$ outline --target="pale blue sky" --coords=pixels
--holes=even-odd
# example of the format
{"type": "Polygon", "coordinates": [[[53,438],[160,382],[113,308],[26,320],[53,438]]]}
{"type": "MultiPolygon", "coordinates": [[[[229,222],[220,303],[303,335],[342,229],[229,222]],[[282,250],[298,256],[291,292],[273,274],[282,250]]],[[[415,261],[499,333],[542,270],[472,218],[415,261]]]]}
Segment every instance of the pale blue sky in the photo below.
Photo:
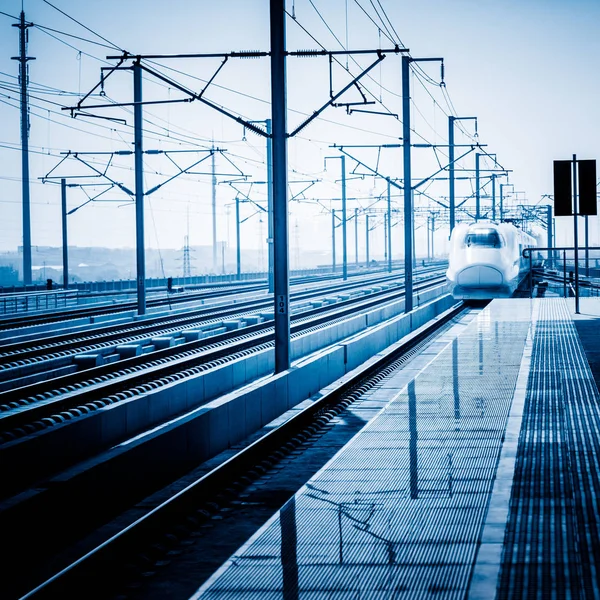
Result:
{"type": "MultiPolygon", "coordinates": [[[[423,0],[381,0],[395,30],[414,57],[444,56],[447,89],[459,116],[478,116],[480,140],[511,173],[511,183],[533,204],[552,191],[552,160],[577,154],[584,159],[599,157],[598,84],[600,1],[519,0],[423,0]]],[[[269,50],[267,0],[196,1],[114,0],[54,0],[53,4],[117,45],[134,53],[221,52],[243,49],[269,50]]],[[[36,153],[31,157],[33,245],[60,244],[59,188],[36,182],[56,164],[61,150],[98,151],[130,149],[131,129],[101,121],[74,121],[51,112],[60,108],[32,97],[31,144],[36,153]]],[[[305,194],[308,199],[339,197],[339,161],[332,161],[323,172],[323,157],[338,154],[328,145],[392,143],[401,136],[401,123],[391,116],[346,115],[343,109],[330,109],[289,144],[290,180],[322,179],[305,194]]],[[[189,148],[183,141],[209,146],[212,136],[238,166],[258,181],[264,180],[264,140],[248,132],[244,141],[242,127],[199,105],[176,104],[148,107],[146,148],[189,148]]],[[[189,209],[191,244],[210,244],[210,180],[198,175],[174,182],[147,200],[147,246],[181,248],[189,209]]],[[[391,45],[352,0],[287,0],[288,10],[296,12],[297,24],[288,18],[288,50],[318,47],[300,28],[299,23],[330,50],[341,48],[315,11],[315,6],[342,44],[354,49],[391,45]]],[[[69,105],[73,98],[42,94],[38,84],[72,92],[85,92],[98,81],[101,62],[64,45],[37,28],[30,29],[30,77],[39,98],[69,105]]],[[[15,249],[21,242],[19,152],[1,146],[19,147],[19,111],[0,102],[0,249],[15,249]]],[[[206,96],[253,120],[269,118],[268,59],[230,61],[216,81],[230,90],[212,88],[206,96]]],[[[91,204],[69,217],[71,245],[134,246],[133,207],[111,202],[91,204]]],[[[329,98],[327,59],[292,59],[288,60],[290,129],[329,98]]],[[[431,142],[446,144],[448,108],[439,88],[413,77],[413,122],[417,135],[431,142]]],[[[313,203],[291,205],[290,240],[303,248],[330,250],[330,216],[313,203]]],[[[365,82],[366,89],[384,103],[370,109],[401,113],[400,59],[389,55],[365,82]]],[[[40,0],[24,0],[27,21],[102,42],[40,0]]],[[[0,86],[17,74],[18,32],[11,19],[0,14],[0,86]]],[[[359,199],[348,206],[366,206],[385,189],[383,181],[350,179],[348,195],[359,199]]],[[[233,243],[234,223],[225,213],[236,193],[227,185],[219,185],[219,238],[233,243]]],[[[217,60],[162,62],[202,79],[209,78],[218,64],[217,60]]],[[[131,75],[118,73],[106,86],[107,95],[117,101],[131,101],[131,75]]],[[[243,247],[255,247],[266,235],[266,225],[255,216],[243,224],[243,247]]],[[[147,157],[147,187],[154,185],[174,171],[162,157],[147,157]]],[[[385,150],[378,163],[384,176],[403,177],[400,150],[385,150]]],[[[427,177],[438,164],[431,150],[414,150],[414,177],[427,177]]],[[[119,157],[111,174],[129,187],[133,186],[132,157],[119,157]]],[[[146,99],[175,99],[175,91],[147,80],[144,91],[146,99]]],[[[103,59],[111,50],[49,32],[89,54],[103,59]]],[[[0,10],[14,16],[21,10],[21,0],[0,0],[0,10]]],[[[434,198],[447,196],[447,182],[439,181],[426,190],[434,198]]],[[[356,155],[374,167],[378,160],[375,151],[360,150],[356,155]]],[[[172,72],[180,82],[200,90],[202,82],[172,72]]],[[[0,88],[0,101],[15,104],[16,93],[0,88]]],[[[85,200],[80,191],[70,190],[70,208],[85,200]]],[[[337,88],[349,80],[339,66],[334,73],[337,88]]],[[[383,239],[377,231],[372,241],[374,253],[381,252],[383,239]]],[[[264,186],[254,185],[251,197],[264,200],[264,186]]],[[[439,81],[439,66],[425,67],[432,80],[439,81]]],[[[436,235],[436,245],[441,248],[448,233],[441,229],[436,235]]],[[[111,114],[132,123],[131,115],[115,109],[111,114]]],[[[457,194],[470,194],[470,184],[461,181],[457,194]]],[[[378,21],[369,0],[358,1],[378,21]]],[[[401,244],[400,226],[394,230],[396,248],[401,244]]],[[[229,172],[232,167],[220,159],[217,168],[229,172]]],[[[292,194],[301,190],[304,184],[292,183],[292,194]]],[[[350,62],[350,70],[357,75],[360,67],[350,62]]],[[[249,206],[244,206],[244,217],[253,214],[249,206]]],[[[360,65],[366,66],[371,58],[359,58],[360,65]]],[[[459,134],[456,142],[466,143],[468,138],[459,134]]],[[[76,174],[76,165],[61,174],[76,174]]],[[[110,192],[111,201],[124,198],[110,192]]],[[[472,168],[471,157],[461,164],[472,168]]],[[[346,98],[357,100],[356,91],[346,98]]]]}

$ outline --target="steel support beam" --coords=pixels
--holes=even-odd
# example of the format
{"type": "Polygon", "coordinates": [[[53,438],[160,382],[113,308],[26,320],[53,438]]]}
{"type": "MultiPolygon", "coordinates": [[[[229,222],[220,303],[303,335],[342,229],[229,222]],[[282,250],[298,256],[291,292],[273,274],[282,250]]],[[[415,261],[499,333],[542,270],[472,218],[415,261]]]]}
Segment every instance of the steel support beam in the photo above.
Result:
{"type": "Polygon", "coordinates": [[[387,180],[387,246],[388,268],[388,272],[392,273],[392,233],[391,196],[391,183],[389,177],[387,180]]]}
{"type": "Polygon", "coordinates": [[[240,219],[240,203],[239,198],[237,195],[235,200],[236,224],[236,265],[237,279],[239,280],[241,276],[241,252],[240,219]]]}
{"type": "Polygon", "coordinates": [[[384,213],[384,262],[388,263],[387,262],[387,244],[388,222],[388,218],[387,213],[388,212],[384,213]]]}
{"type": "Polygon", "coordinates": [[[65,178],[61,178],[61,205],[62,213],[61,211],[62,229],[62,252],[63,274],[63,289],[67,291],[69,282],[68,255],[68,243],[67,220],[67,197],[66,190],[67,186],[65,178]]]}
{"type": "Polygon", "coordinates": [[[275,328],[275,374],[287,370],[290,366],[290,326],[289,301],[288,212],[287,143],[286,57],[285,0],[270,0],[271,77],[272,137],[273,163],[274,282],[275,328]]]}
{"type": "Polygon", "coordinates": [[[455,158],[454,151],[454,128],[455,116],[449,116],[449,136],[448,134],[449,144],[448,148],[449,154],[449,223],[450,235],[455,227],[455,171],[454,162],[455,158]]]}
{"type": "Polygon", "coordinates": [[[476,211],[475,220],[476,222],[480,220],[480,157],[480,153],[475,153],[476,173],[476,211]]]}
{"type": "Polygon", "coordinates": [[[584,218],[585,236],[585,266],[586,276],[589,277],[589,225],[588,220],[589,218],[587,214],[584,218]]]}
{"type": "Polygon", "coordinates": [[[411,163],[411,136],[410,113],[410,98],[409,79],[411,58],[407,56],[402,56],[402,96],[403,144],[403,159],[404,167],[403,171],[404,191],[405,263],[405,313],[413,310],[413,217],[412,194],[411,163]]]}
{"type": "Polygon", "coordinates": [[[579,205],[577,195],[577,159],[575,153],[573,156],[573,172],[572,176],[573,182],[573,205],[574,213],[573,211],[574,231],[574,268],[575,290],[575,313],[580,314],[579,305],[579,256],[578,247],[579,243],[578,238],[578,207],[579,205]]]}
{"type": "Polygon", "coordinates": [[[272,136],[272,124],[271,119],[266,119],[265,123],[267,135],[267,190],[268,224],[268,289],[269,293],[273,293],[274,289],[274,255],[273,232],[273,159],[272,136]]]}
{"type": "Polygon", "coordinates": [[[492,173],[491,177],[492,181],[492,221],[495,222],[496,220],[496,204],[495,200],[496,196],[496,175],[492,173]]]}
{"type": "Polygon", "coordinates": [[[355,263],[358,268],[359,263],[358,244],[358,208],[354,208],[354,214],[355,236],[355,263]]]}
{"type": "Polygon", "coordinates": [[[366,236],[366,265],[367,269],[371,267],[369,263],[370,261],[369,250],[369,216],[367,213],[366,218],[366,226],[365,230],[366,236]]]}
{"type": "Polygon", "coordinates": [[[335,230],[336,226],[335,219],[335,209],[332,209],[331,213],[332,217],[332,272],[335,273],[336,269],[336,249],[335,230]]]}
{"type": "Polygon", "coordinates": [[[142,69],[138,59],[133,65],[134,83],[134,139],[135,173],[136,243],[136,256],[137,300],[138,314],[143,315],[146,311],[145,284],[145,256],[144,233],[144,183],[143,160],[143,127],[142,104],[142,69]]]}
{"type": "MultiPolygon", "coordinates": [[[[553,247],[553,240],[554,236],[553,233],[553,228],[552,205],[548,204],[547,207],[547,242],[548,248],[553,247]]],[[[548,258],[549,266],[551,269],[554,261],[553,251],[548,251],[548,258]]],[[[587,242],[586,245],[587,248],[587,242]]]]}
{"type": "Polygon", "coordinates": [[[340,156],[341,161],[342,181],[342,256],[343,262],[342,269],[343,281],[347,280],[347,223],[346,190],[346,178],[345,155],[340,156]]]}
{"type": "Polygon", "coordinates": [[[214,144],[212,147],[213,152],[211,156],[212,187],[211,194],[212,222],[212,241],[213,263],[213,272],[217,273],[217,231],[216,199],[216,170],[215,161],[214,144]]]}

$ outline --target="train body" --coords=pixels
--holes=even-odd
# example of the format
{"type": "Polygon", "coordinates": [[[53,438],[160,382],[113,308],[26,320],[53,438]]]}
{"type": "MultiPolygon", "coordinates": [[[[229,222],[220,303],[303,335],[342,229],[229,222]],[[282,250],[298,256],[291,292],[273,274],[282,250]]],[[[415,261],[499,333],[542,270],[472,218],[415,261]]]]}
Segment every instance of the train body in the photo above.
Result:
{"type": "Polygon", "coordinates": [[[469,299],[479,299],[499,297],[510,297],[517,287],[529,268],[529,261],[521,256],[524,248],[538,246],[538,239],[511,224],[479,221],[471,224],[460,223],[454,228],[450,240],[449,265],[447,272],[447,279],[456,298],[469,299]]]}

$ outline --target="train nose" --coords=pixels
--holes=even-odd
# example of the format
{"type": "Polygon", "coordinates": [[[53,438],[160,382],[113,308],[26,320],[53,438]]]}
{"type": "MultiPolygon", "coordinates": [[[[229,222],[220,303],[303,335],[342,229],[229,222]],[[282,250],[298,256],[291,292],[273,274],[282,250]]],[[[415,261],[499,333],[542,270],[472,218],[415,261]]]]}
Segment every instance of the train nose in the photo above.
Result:
{"type": "Polygon", "coordinates": [[[457,284],[466,287],[488,287],[501,286],[503,283],[503,277],[500,271],[490,266],[477,265],[473,266],[470,266],[464,269],[457,274],[457,284]]]}

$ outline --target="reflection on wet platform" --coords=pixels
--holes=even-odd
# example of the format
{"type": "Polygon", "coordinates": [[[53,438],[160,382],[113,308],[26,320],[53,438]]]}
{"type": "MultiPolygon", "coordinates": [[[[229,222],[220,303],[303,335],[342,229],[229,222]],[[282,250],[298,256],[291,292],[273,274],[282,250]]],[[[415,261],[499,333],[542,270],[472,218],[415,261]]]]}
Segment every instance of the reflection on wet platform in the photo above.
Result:
{"type": "Polygon", "coordinates": [[[385,382],[388,389],[398,381],[394,399],[236,554],[198,592],[204,598],[360,598],[375,597],[396,598],[432,594],[463,599],[469,583],[477,553],[530,322],[530,301],[513,300],[493,303],[444,348],[407,386],[400,374],[385,382]]]}

